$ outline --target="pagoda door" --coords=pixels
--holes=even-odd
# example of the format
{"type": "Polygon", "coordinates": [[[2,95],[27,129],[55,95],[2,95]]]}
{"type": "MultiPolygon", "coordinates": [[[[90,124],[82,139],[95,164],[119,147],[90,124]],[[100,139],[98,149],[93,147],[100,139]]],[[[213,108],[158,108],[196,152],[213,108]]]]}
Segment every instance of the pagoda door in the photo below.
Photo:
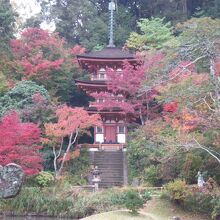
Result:
{"type": "Polygon", "coordinates": [[[116,143],[116,126],[105,126],[105,141],[108,143],[116,143]]]}

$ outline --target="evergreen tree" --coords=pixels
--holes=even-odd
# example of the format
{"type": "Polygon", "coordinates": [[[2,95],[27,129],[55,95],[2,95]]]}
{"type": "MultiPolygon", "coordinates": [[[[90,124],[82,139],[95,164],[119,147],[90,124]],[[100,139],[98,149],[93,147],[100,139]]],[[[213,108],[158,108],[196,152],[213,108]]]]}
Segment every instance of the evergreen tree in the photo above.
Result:
{"type": "Polygon", "coordinates": [[[9,49],[9,42],[10,40],[13,36],[14,27],[15,23],[15,17],[16,15],[12,8],[12,7],[9,0],[0,0],[0,43],[1,41],[0,48],[0,53],[2,53],[4,51],[8,51],[9,49]]]}

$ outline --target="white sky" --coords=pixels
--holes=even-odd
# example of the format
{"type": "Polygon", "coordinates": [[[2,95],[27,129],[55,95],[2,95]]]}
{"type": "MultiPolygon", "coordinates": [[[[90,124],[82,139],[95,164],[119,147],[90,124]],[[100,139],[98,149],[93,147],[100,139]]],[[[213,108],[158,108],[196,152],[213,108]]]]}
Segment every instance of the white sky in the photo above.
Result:
{"type": "MultiPolygon", "coordinates": [[[[20,17],[19,21],[17,22],[23,22],[28,18],[29,18],[34,15],[40,12],[41,9],[39,5],[36,0],[10,0],[15,10],[19,13],[20,17]]],[[[51,24],[46,24],[46,22],[45,22],[40,26],[44,29],[48,29],[52,31],[56,28],[55,27],[53,23],[51,24]]]]}
{"type": "Polygon", "coordinates": [[[25,19],[30,17],[40,12],[40,6],[38,4],[35,0],[11,0],[12,5],[14,6],[16,11],[20,14],[21,17],[25,19]]]}

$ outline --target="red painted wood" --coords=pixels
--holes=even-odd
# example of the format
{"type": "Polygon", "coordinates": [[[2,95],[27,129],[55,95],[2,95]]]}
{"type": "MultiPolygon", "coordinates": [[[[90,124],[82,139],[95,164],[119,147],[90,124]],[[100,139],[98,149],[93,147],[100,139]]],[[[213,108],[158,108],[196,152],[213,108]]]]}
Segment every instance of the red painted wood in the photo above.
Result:
{"type": "Polygon", "coordinates": [[[115,143],[116,141],[116,135],[117,131],[116,126],[105,126],[105,138],[106,142],[110,142],[115,143]]]}

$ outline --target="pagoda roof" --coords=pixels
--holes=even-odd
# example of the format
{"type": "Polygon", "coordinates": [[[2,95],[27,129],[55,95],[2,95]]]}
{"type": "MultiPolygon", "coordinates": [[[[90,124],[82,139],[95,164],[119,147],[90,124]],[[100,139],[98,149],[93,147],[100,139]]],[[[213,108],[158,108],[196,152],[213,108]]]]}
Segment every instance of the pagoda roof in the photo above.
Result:
{"type": "Polygon", "coordinates": [[[96,59],[130,59],[135,59],[135,58],[134,54],[127,50],[123,50],[122,48],[114,47],[107,47],[99,51],[93,51],[89,53],[85,53],[80,55],[77,55],[77,58],[81,58],[96,59]]]}
{"type": "Polygon", "coordinates": [[[107,85],[105,81],[95,81],[79,80],[75,80],[75,84],[78,85],[76,86],[86,92],[97,91],[104,91],[102,90],[106,91],[107,89],[107,85]]]}
{"type": "Polygon", "coordinates": [[[100,80],[93,80],[95,81],[87,80],[75,80],[75,83],[78,84],[93,85],[101,85],[106,86],[106,84],[107,86],[106,81],[100,80]]]}

